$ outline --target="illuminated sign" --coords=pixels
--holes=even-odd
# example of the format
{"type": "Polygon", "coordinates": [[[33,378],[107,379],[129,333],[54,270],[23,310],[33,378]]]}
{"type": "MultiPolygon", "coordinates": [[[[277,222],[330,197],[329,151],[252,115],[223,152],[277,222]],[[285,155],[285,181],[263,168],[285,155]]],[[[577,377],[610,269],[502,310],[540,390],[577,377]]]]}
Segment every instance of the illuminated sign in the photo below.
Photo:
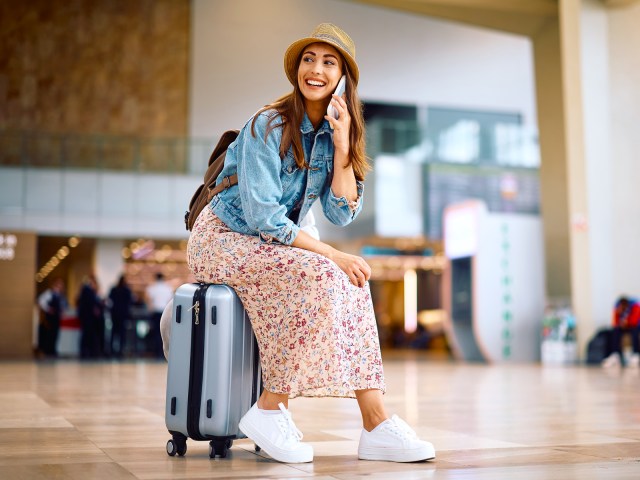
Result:
{"type": "Polygon", "coordinates": [[[14,234],[10,234],[0,233],[0,260],[5,261],[12,261],[15,257],[15,250],[17,246],[17,238],[14,234]]]}
{"type": "Polygon", "coordinates": [[[479,239],[480,217],[486,208],[480,201],[471,200],[445,208],[444,216],[444,243],[446,256],[450,259],[454,259],[474,256],[477,252],[479,239]]]}

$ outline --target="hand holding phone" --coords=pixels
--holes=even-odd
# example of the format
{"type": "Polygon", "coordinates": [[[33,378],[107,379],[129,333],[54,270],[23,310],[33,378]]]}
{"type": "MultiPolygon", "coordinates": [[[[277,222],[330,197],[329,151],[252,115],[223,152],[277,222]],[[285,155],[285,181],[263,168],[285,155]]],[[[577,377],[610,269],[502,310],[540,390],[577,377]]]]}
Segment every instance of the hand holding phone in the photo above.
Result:
{"type": "MultiPolygon", "coordinates": [[[[341,97],[344,93],[346,88],[346,77],[347,76],[343,75],[338,83],[334,94],[341,97]]],[[[330,101],[327,110],[327,115],[331,116],[336,119],[340,118],[337,110],[330,101]]]]}

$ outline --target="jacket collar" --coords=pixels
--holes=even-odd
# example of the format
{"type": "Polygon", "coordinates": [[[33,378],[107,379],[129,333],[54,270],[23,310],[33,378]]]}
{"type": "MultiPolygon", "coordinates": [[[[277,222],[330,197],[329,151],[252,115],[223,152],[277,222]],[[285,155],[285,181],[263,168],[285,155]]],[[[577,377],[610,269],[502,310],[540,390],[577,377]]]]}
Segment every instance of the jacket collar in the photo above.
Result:
{"type": "MultiPolygon", "coordinates": [[[[306,134],[314,132],[314,129],[313,125],[305,112],[300,126],[300,130],[302,134],[306,134]]],[[[318,134],[325,131],[330,131],[328,132],[333,133],[329,123],[329,122],[324,118],[317,132],[318,134]]]]}

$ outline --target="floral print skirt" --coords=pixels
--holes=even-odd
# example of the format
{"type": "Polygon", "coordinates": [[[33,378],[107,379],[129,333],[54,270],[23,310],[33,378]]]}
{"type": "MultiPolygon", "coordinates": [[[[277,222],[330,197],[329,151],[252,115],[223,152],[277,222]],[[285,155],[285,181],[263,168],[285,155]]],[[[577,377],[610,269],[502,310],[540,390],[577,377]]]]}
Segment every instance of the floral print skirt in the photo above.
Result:
{"type": "Polygon", "coordinates": [[[262,242],[259,238],[231,231],[209,208],[204,208],[195,223],[187,246],[187,256],[190,269],[199,282],[225,284],[233,288],[241,299],[251,321],[259,346],[264,388],[273,393],[288,394],[290,398],[298,396],[319,396],[354,397],[354,390],[371,389],[385,390],[377,327],[368,284],[363,288],[353,286],[346,275],[335,263],[323,256],[303,249],[279,244],[262,242]]]}

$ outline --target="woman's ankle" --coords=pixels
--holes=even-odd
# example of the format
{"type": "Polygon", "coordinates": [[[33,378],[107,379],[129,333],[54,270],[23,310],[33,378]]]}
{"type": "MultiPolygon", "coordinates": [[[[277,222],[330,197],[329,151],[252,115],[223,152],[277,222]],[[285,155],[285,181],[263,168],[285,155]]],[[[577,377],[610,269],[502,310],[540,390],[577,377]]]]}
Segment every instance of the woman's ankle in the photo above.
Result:
{"type": "Polygon", "coordinates": [[[366,418],[363,417],[363,428],[368,432],[370,432],[378,426],[389,418],[388,416],[373,416],[366,418]]]}
{"type": "Polygon", "coordinates": [[[283,403],[288,410],[288,395],[284,394],[278,394],[269,392],[264,389],[261,395],[257,402],[258,408],[264,410],[279,410],[279,404],[283,403]]]}
{"type": "Polygon", "coordinates": [[[365,430],[370,431],[389,418],[385,409],[381,390],[375,389],[369,389],[365,390],[356,390],[355,392],[359,407],[362,415],[363,427],[365,430]]]}

